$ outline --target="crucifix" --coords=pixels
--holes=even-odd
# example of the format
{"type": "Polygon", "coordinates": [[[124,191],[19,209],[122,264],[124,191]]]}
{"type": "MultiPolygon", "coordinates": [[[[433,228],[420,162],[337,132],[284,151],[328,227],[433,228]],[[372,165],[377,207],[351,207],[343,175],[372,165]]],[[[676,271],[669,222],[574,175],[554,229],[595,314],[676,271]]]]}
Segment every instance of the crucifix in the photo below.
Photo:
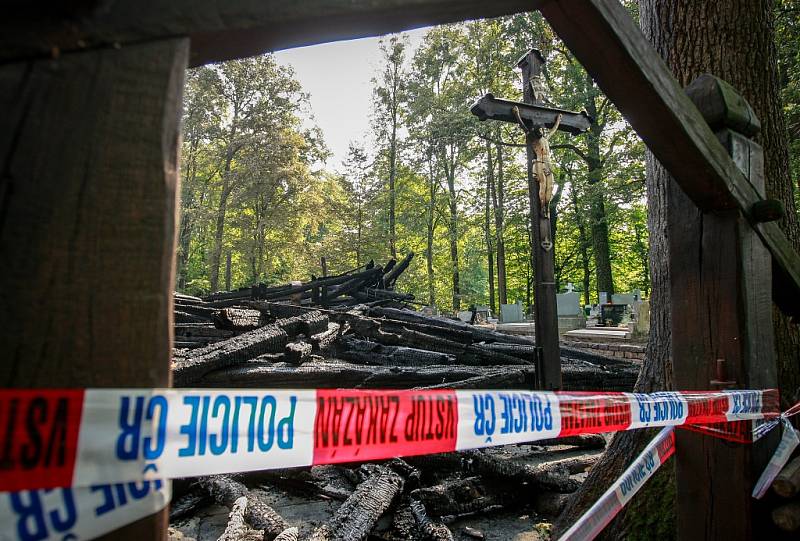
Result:
{"type": "Polygon", "coordinates": [[[554,247],[551,234],[550,201],[553,191],[553,176],[550,160],[549,138],[557,131],[565,131],[575,136],[588,130],[592,120],[585,112],[577,113],[547,106],[544,101],[545,89],[542,72],[545,59],[537,49],[531,49],[519,61],[517,65],[522,71],[523,103],[497,98],[490,93],[478,100],[471,108],[471,112],[483,121],[488,119],[515,123],[526,133],[527,166],[534,274],[534,305],[536,342],[539,350],[536,366],[537,388],[547,390],[561,389],[561,375],[555,281],[554,283],[554,247]]]}

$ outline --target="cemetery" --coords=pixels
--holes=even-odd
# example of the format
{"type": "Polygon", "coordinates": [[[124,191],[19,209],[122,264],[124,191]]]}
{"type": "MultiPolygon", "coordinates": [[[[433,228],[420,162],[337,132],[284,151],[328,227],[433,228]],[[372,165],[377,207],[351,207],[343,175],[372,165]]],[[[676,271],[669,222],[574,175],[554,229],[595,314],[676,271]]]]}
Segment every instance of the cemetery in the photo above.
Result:
{"type": "MultiPolygon", "coordinates": [[[[797,197],[796,84],[800,18],[785,0],[729,0],[697,7],[675,1],[537,0],[342,0],[136,3],[126,0],[9,7],[0,36],[0,101],[4,106],[0,192],[0,341],[3,353],[0,369],[0,539],[225,540],[525,540],[657,539],[698,540],[795,539],[800,528],[800,294],[800,217],[797,197]],[[375,36],[381,63],[370,79],[369,137],[351,142],[337,168],[298,71],[276,60],[281,50],[322,56],[313,46],[375,36]]],[[[339,128],[356,121],[357,90],[325,85],[323,95],[335,96],[339,128]]],[[[362,51],[314,59],[316,77],[368,63],[362,51]]]]}

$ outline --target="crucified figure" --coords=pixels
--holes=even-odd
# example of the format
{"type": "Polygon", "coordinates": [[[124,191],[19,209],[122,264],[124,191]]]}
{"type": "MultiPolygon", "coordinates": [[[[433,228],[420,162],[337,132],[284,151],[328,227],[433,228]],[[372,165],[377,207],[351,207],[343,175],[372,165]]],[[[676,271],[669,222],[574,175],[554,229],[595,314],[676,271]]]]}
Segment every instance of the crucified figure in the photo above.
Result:
{"type": "Polygon", "coordinates": [[[562,114],[559,113],[553,126],[551,129],[541,128],[541,137],[533,139],[533,147],[536,157],[533,164],[534,172],[539,184],[539,198],[541,206],[541,212],[543,217],[549,218],[549,204],[553,194],[554,176],[552,171],[550,158],[551,154],[549,142],[550,137],[556,132],[562,119],[562,114]]]}

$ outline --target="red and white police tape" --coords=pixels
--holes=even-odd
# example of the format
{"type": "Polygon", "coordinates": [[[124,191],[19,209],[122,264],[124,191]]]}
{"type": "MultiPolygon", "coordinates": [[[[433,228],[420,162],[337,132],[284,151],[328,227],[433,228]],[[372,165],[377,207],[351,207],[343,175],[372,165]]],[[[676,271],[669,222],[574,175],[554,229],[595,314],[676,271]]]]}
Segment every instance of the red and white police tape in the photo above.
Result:
{"type": "MultiPolygon", "coordinates": [[[[120,526],[164,507],[168,498],[161,479],[330,463],[364,461],[503,445],[587,433],[600,433],[650,427],[699,426],[738,421],[772,419],[780,417],[777,390],[743,390],[712,392],[663,392],[648,394],[625,393],[429,390],[92,389],[88,390],[0,390],[0,492],[0,522],[16,526],[8,539],[87,539],[102,533],[101,524],[120,526]]],[[[626,488],[623,497],[633,494],[626,488]]]]}

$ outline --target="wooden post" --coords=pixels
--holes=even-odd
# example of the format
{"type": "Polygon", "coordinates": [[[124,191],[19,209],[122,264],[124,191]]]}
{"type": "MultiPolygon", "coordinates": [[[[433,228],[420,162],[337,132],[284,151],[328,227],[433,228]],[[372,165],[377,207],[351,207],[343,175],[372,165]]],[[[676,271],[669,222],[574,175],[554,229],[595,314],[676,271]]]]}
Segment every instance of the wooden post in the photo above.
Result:
{"type": "MultiPolygon", "coordinates": [[[[707,389],[718,381],[717,359],[724,359],[725,379],[738,388],[777,388],[772,321],[771,283],[771,258],[762,241],[738,209],[701,212],[673,181],[670,188],[668,214],[672,307],[672,351],[675,385],[678,390],[707,389]]],[[[712,437],[684,431],[677,431],[677,537],[682,540],[718,539],[728,541],[751,539],[755,531],[752,487],[774,445],[775,434],[753,445],[734,445],[712,437]]],[[[764,192],[763,151],[749,138],[758,131],[758,122],[748,104],[727,84],[704,74],[687,88],[688,94],[741,170],[760,194],[764,192]]]]}
{"type": "MultiPolygon", "coordinates": [[[[163,387],[169,385],[178,182],[179,121],[184,74],[188,56],[188,39],[170,39],[138,45],[66,54],[57,59],[25,62],[0,66],[0,154],[3,166],[0,181],[0,314],[0,386],[10,388],[67,387],[163,387]]],[[[166,531],[166,512],[159,512],[114,533],[115,540],[162,539],[166,531]]]]}
{"type": "MultiPolygon", "coordinates": [[[[539,198],[538,182],[533,171],[533,162],[536,158],[533,148],[535,136],[534,132],[528,132],[526,136],[527,169],[530,212],[533,239],[532,244],[535,285],[534,289],[535,329],[537,345],[541,348],[537,366],[538,389],[557,390],[562,387],[556,297],[554,277],[554,247],[549,218],[541,213],[539,198]]],[[[537,102],[532,83],[541,73],[544,60],[539,51],[532,49],[520,60],[518,67],[522,69],[523,101],[527,103],[543,105],[541,102],[537,102]]]]}

